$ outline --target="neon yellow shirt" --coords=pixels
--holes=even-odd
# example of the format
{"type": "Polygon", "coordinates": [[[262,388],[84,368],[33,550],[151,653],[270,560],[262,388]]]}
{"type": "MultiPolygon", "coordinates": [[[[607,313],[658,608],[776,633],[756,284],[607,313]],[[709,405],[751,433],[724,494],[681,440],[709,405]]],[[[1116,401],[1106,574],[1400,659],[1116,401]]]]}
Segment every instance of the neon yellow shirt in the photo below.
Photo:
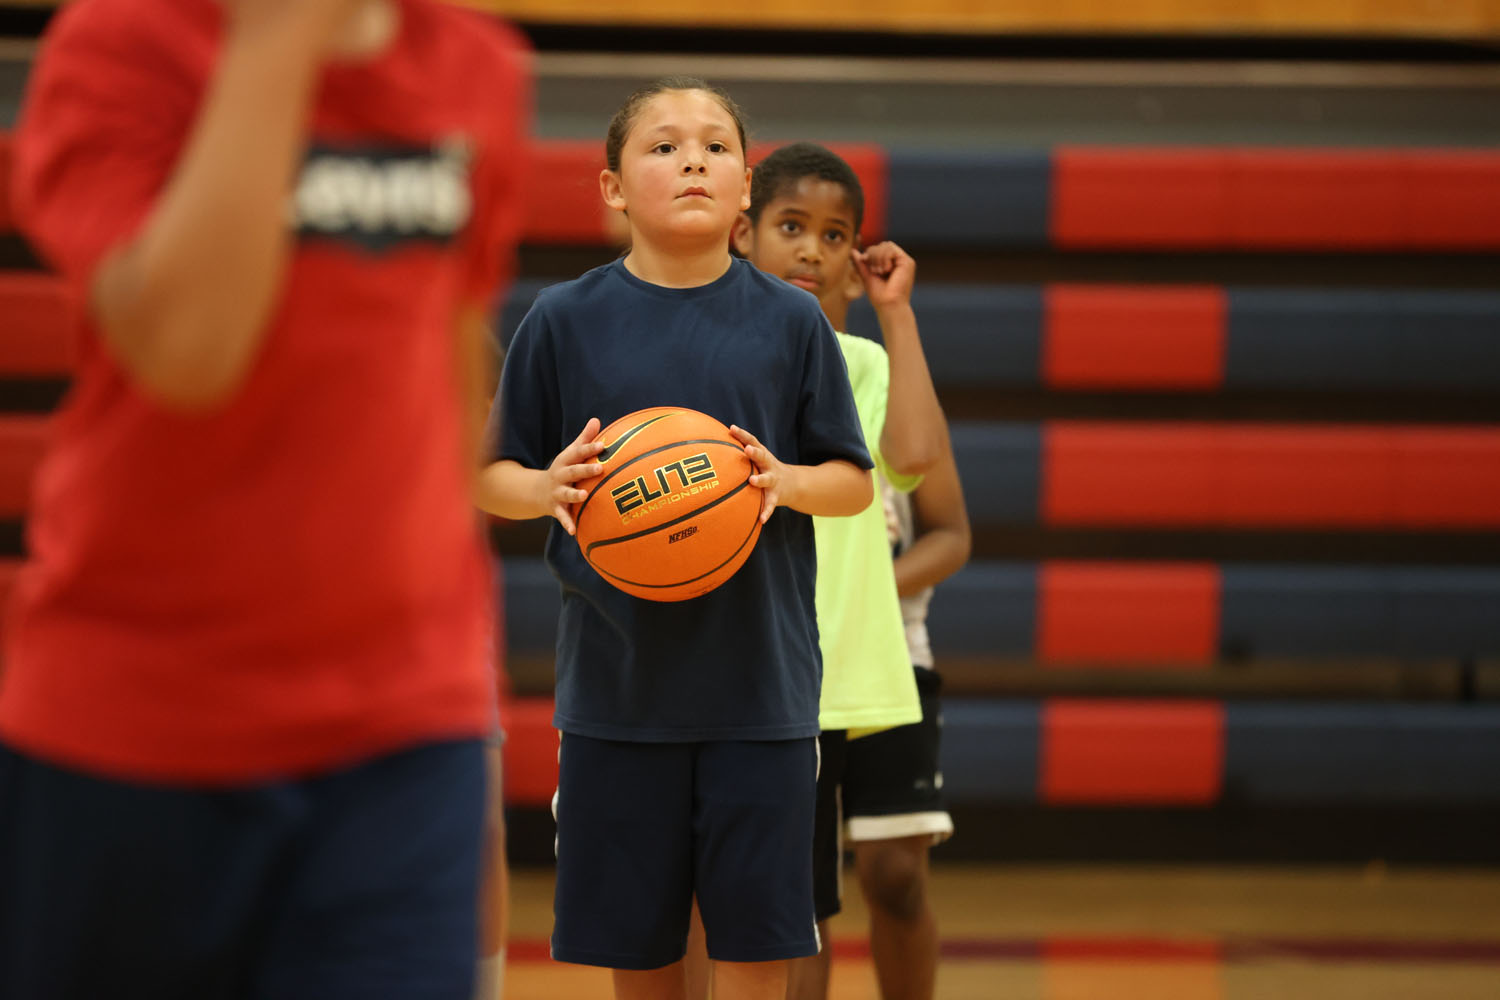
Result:
{"type": "MultiPolygon", "coordinates": [[[[883,503],[876,488],[871,504],[854,517],[814,518],[817,567],[815,600],[824,670],[820,706],[821,729],[881,729],[921,721],[921,712],[897,594],[883,503]]],[[[878,473],[905,493],[916,487],[921,478],[896,475],[886,466],[878,447],[885,420],[889,375],[887,354],[878,343],[840,332],[837,339],[843,352],[864,437],[878,473]]]]}

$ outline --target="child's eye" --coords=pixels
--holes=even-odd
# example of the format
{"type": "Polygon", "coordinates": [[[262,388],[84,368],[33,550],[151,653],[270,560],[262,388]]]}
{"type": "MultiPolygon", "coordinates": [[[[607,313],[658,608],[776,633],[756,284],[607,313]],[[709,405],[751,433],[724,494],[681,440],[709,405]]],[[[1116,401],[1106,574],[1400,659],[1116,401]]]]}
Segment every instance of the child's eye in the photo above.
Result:
{"type": "Polygon", "coordinates": [[[729,148],[726,144],[722,142],[715,141],[708,144],[707,148],[709,152],[718,153],[728,152],[729,148]]]}
{"type": "Polygon", "coordinates": [[[656,153],[663,154],[672,152],[676,147],[670,142],[660,142],[651,148],[651,152],[656,153]]]}
{"type": "Polygon", "coordinates": [[[787,220],[782,222],[780,226],[781,231],[788,235],[797,235],[801,230],[800,224],[794,221],[787,220]]]}
{"type": "Polygon", "coordinates": [[[828,231],[825,235],[825,239],[829,242],[835,244],[841,243],[845,238],[844,234],[840,231],[828,231]]]}

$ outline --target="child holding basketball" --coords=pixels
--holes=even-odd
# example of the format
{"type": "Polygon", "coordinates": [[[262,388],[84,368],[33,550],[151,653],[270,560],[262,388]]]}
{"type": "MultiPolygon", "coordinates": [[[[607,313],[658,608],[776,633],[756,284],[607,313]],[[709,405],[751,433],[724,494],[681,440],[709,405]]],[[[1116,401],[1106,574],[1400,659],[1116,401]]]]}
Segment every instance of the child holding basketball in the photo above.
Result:
{"type": "Polygon", "coordinates": [[[58,10],[38,53],[16,139],[13,186],[20,228],[84,303],[75,374],[36,484],[27,566],[13,596],[0,689],[0,995],[10,1000],[366,997],[469,1000],[474,971],[486,737],[494,712],[487,561],[471,500],[478,421],[459,386],[520,228],[517,161],[529,118],[529,61],[519,36],[480,15],[434,0],[79,0],[58,10]]]}
{"type": "MultiPolygon", "coordinates": [[[[801,142],[774,151],[756,167],[750,208],[736,226],[735,247],[756,265],[812,292],[836,331],[843,329],[851,299],[866,293],[881,325],[885,345],[839,332],[865,437],[883,482],[902,492],[916,488],[925,472],[944,455],[947,427],[928,371],[910,301],[916,265],[901,248],[887,241],[862,252],[856,243],[863,220],[863,190],[850,165],[825,147],[801,142]]],[[[815,870],[820,931],[827,941],[827,920],[841,909],[842,819],[878,807],[873,794],[881,788],[850,769],[863,733],[920,723],[922,712],[907,651],[883,505],[878,500],[855,518],[815,521],[818,552],[817,611],[825,668],[820,717],[823,767],[819,775],[815,870]]],[[[826,996],[830,957],[826,950],[793,966],[791,996],[799,1000],[826,996]]]]}
{"type": "Polygon", "coordinates": [[[562,730],[557,817],[558,873],[553,955],[560,960],[613,968],[616,997],[670,1000],[684,996],[683,958],[691,901],[700,901],[720,1000],[784,996],[788,960],[816,953],[811,864],[820,660],[813,603],[815,563],[812,517],[854,515],[872,502],[870,466],[838,344],[815,300],[729,254],[730,232],[750,196],[743,124],[731,100],[698,80],[662,80],[632,95],[610,122],[601,188],[605,204],[628,219],[632,248],[623,258],[542,293],[513,338],[492,418],[492,462],[481,475],[481,506],[507,518],[555,517],[545,555],[564,588],[557,657],[556,727],[562,730]],[[743,567],[719,588],[690,601],[664,604],[626,595],[589,568],[573,539],[569,506],[585,498],[573,484],[594,473],[600,422],[662,404],[696,408],[726,422],[760,471],[750,481],[762,490],[762,535],[743,567]]]}

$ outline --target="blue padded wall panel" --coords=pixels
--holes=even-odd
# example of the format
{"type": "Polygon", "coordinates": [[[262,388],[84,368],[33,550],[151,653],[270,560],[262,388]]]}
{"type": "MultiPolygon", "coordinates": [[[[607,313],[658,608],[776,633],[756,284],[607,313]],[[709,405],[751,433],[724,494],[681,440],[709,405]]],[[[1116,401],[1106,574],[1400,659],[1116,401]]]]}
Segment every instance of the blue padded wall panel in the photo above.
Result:
{"type": "Polygon", "coordinates": [[[1037,569],[1034,564],[988,562],[972,562],[953,577],[939,585],[930,608],[928,621],[930,636],[939,668],[944,654],[1030,657],[1035,646],[1037,569]]]}
{"type": "Polygon", "coordinates": [[[1380,570],[1277,566],[1226,566],[1222,574],[1221,648],[1228,656],[1385,655],[1395,646],[1395,602],[1387,578],[1380,570]]]}
{"type": "MultiPolygon", "coordinates": [[[[1039,381],[1043,309],[1042,290],[1037,286],[919,285],[911,298],[919,323],[924,352],[934,380],[939,386],[1037,386],[1039,381]]],[[[867,300],[860,299],[850,308],[849,332],[880,341],[878,323],[867,300]]]]}
{"type": "Polygon", "coordinates": [[[975,525],[1034,524],[1038,515],[1041,450],[1041,427],[1036,424],[1000,422],[954,422],[950,429],[955,457],[962,479],[970,521],[975,525]]]}
{"type": "Polygon", "coordinates": [[[1500,388],[1500,292],[1406,292],[1390,294],[1399,332],[1393,361],[1396,384],[1416,387],[1479,388],[1500,388]]]}
{"type": "Polygon", "coordinates": [[[945,796],[953,803],[979,802],[1028,804],[1037,800],[1040,747],[1040,706],[1036,701],[976,699],[952,699],[944,702],[941,759],[945,796]]]}
{"type": "Polygon", "coordinates": [[[1500,294],[1489,292],[1412,291],[1395,292],[1230,289],[1225,385],[1243,387],[1493,388],[1500,384],[1500,294]]]}
{"type": "Polygon", "coordinates": [[[1397,324],[1388,297],[1380,293],[1285,290],[1230,290],[1224,384],[1233,387],[1346,387],[1389,384],[1396,352],[1397,324]]]}
{"type": "Polygon", "coordinates": [[[1046,247],[1049,242],[1049,206],[1052,166],[1050,153],[1017,151],[928,151],[892,150],[889,162],[889,190],[888,229],[892,239],[918,246],[1046,247]]]}
{"type": "Polygon", "coordinates": [[[1449,804],[1500,804],[1500,705],[1229,704],[1227,708],[1225,796],[1251,804],[1336,804],[1340,803],[1449,804]]]}
{"type": "Polygon", "coordinates": [[[1395,596],[1396,630],[1393,652],[1400,656],[1419,657],[1435,655],[1459,657],[1500,657],[1500,570],[1458,568],[1453,569],[1416,569],[1392,571],[1392,589],[1395,596]]]}
{"type": "Polygon", "coordinates": [[[1228,566],[1224,567],[1222,579],[1221,648],[1230,656],[1363,656],[1439,658],[1500,656],[1500,570],[1472,568],[1333,568],[1309,566],[1228,566]]]}

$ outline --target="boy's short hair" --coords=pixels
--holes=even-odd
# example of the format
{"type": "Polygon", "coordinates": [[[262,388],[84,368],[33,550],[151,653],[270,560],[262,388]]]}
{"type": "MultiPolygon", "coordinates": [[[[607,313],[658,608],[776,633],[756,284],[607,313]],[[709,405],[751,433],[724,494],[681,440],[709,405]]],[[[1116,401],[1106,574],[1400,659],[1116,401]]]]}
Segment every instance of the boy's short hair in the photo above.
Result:
{"type": "Polygon", "coordinates": [[[777,149],[754,166],[751,189],[751,205],[747,213],[752,222],[757,222],[765,206],[808,176],[843,186],[854,212],[854,227],[856,234],[862,226],[864,209],[864,194],[858,176],[844,159],[821,145],[807,142],[798,142],[777,149]]]}

